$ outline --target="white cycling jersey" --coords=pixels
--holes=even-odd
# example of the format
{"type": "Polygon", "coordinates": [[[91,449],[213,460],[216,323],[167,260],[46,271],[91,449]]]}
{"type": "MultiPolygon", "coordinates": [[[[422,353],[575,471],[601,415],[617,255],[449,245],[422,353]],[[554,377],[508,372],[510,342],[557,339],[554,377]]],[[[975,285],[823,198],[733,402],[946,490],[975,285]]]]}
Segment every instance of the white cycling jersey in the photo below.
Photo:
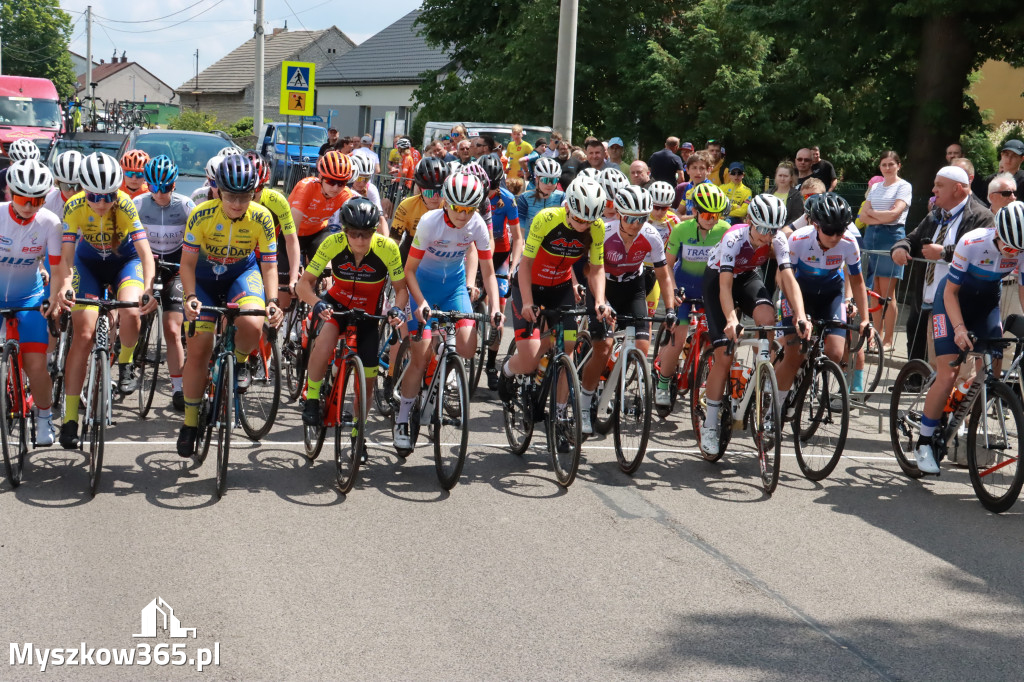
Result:
{"type": "Polygon", "coordinates": [[[140,220],[146,231],[149,243],[154,254],[160,256],[172,255],[181,250],[186,226],[189,216],[196,206],[189,197],[176,193],[171,194],[169,205],[165,207],[158,204],[150,192],[137,196],[134,201],[140,220]]]}
{"type": "Polygon", "coordinates": [[[63,216],[66,201],[59,188],[54,187],[47,194],[43,207],[49,210],[57,216],[63,216]]]}
{"type": "Polygon", "coordinates": [[[966,233],[957,244],[947,277],[948,281],[966,288],[981,289],[997,287],[1000,280],[1024,264],[1024,252],[1012,257],[1003,256],[995,246],[996,228],[979,228],[966,233]]]}
{"type": "Polygon", "coordinates": [[[827,251],[823,250],[817,235],[817,230],[813,225],[796,230],[788,239],[791,260],[797,277],[804,283],[820,286],[841,283],[843,279],[842,270],[844,263],[852,274],[860,274],[861,270],[860,250],[854,234],[848,230],[836,246],[827,251]]]}
{"type": "Polygon", "coordinates": [[[38,263],[47,256],[51,266],[59,265],[62,235],[62,220],[48,209],[42,207],[31,220],[25,221],[16,214],[10,201],[0,204],[0,299],[7,304],[28,300],[43,294],[45,290],[38,263]]]}
{"type": "Polygon", "coordinates": [[[765,263],[773,253],[780,270],[792,268],[788,242],[783,232],[779,230],[769,243],[756,249],[750,241],[750,225],[741,223],[734,226],[726,232],[721,241],[714,247],[708,259],[708,267],[716,270],[738,274],[750,271],[765,263]]]}
{"type": "Polygon", "coordinates": [[[463,228],[455,228],[448,219],[444,209],[435,209],[425,213],[418,223],[409,256],[417,258],[421,261],[417,269],[417,274],[424,274],[436,281],[444,282],[450,277],[465,277],[465,268],[466,252],[471,244],[476,244],[480,259],[492,259],[492,237],[485,221],[475,212],[463,228]]]}

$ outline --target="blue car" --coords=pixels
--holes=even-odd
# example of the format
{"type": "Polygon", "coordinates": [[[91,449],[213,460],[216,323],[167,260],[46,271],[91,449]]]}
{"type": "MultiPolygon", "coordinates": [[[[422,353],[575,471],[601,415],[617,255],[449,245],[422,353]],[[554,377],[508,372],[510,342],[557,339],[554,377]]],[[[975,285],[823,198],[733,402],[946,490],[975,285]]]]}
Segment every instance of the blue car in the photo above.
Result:
{"type": "Polygon", "coordinates": [[[287,174],[293,164],[309,164],[314,168],[317,161],[320,147],[328,141],[327,129],[316,125],[306,124],[301,127],[298,123],[269,122],[265,127],[259,152],[267,162],[270,169],[270,178],[269,182],[271,186],[286,180],[287,174]],[[285,153],[287,141],[287,159],[285,153]]]}

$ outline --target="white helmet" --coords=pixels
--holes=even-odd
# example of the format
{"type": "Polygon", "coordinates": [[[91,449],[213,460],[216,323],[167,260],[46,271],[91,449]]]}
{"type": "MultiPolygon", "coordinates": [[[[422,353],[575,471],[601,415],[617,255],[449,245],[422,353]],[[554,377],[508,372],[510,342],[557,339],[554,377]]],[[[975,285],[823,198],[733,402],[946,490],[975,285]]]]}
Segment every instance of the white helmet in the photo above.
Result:
{"type": "Polygon", "coordinates": [[[460,172],[451,175],[446,179],[442,191],[442,196],[450,205],[468,207],[479,207],[483,200],[486,192],[484,183],[474,175],[460,172]]]}
{"type": "Polygon", "coordinates": [[[997,228],[997,234],[1000,240],[1010,247],[1017,249],[1024,249],[1024,202],[1018,201],[1013,201],[1001,209],[996,216],[997,228]]]}
{"type": "Polygon", "coordinates": [[[373,174],[375,170],[375,164],[373,160],[367,156],[360,154],[354,154],[350,156],[353,168],[353,179],[362,176],[368,176],[373,174]]]}
{"type": "Polygon", "coordinates": [[[629,185],[628,178],[617,168],[607,168],[600,171],[598,180],[607,195],[607,200],[613,200],[619,190],[629,185]]]}
{"type": "Polygon", "coordinates": [[[81,166],[84,160],[83,154],[76,150],[69,150],[59,154],[53,161],[52,173],[57,181],[67,184],[78,184],[81,166]]]}
{"type": "Polygon", "coordinates": [[[8,145],[8,156],[12,161],[27,160],[39,160],[41,156],[39,147],[31,140],[26,138],[19,138],[8,145]]]}
{"type": "Polygon", "coordinates": [[[596,182],[585,177],[581,175],[571,182],[565,192],[565,201],[568,212],[579,220],[593,222],[602,216],[605,207],[606,195],[601,186],[596,182]]]}
{"type": "Polygon", "coordinates": [[[461,171],[462,165],[460,161],[455,160],[451,160],[453,161],[448,162],[449,174],[450,176],[461,171]]]}
{"type": "Polygon", "coordinates": [[[748,219],[750,224],[763,234],[770,234],[775,232],[786,224],[787,214],[784,202],[773,194],[764,193],[756,196],[750,201],[748,212],[748,219]]]}
{"type": "Polygon", "coordinates": [[[622,188],[615,194],[614,203],[616,209],[621,215],[638,216],[648,216],[651,212],[653,208],[653,203],[650,192],[642,187],[634,185],[628,185],[622,188]]]}
{"type": "Polygon", "coordinates": [[[663,181],[655,181],[649,186],[648,190],[651,196],[653,205],[659,207],[671,206],[675,201],[675,190],[673,186],[667,182],[663,181]]]}
{"type": "Polygon", "coordinates": [[[598,182],[600,181],[600,177],[601,171],[590,166],[587,167],[579,171],[576,177],[582,177],[598,182]]]}
{"type": "Polygon", "coordinates": [[[206,164],[205,169],[206,177],[211,180],[215,180],[216,176],[216,172],[218,168],[223,161],[224,157],[222,156],[213,156],[206,164]]]}
{"type": "Polygon", "coordinates": [[[559,178],[562,172],[562,168],[558,161],[549,157],[541,157],[535,162],[534,169],[534,177],[550,177],[559,178]]]}
{"type": "Polygon", "coordinates": [[[217,156],[221,158],[234,155],[240,155],[244,153],[240,148],[233,146],[223,147],[218,153],[217,156]]]}
{"type": "Polygon", "coordinates": [[[33,198],[45,197],[53,185],[53,176],[47,167],[38,161],[34,160],[19,160],[12,164],[8,169],[6,177],[8,186],[12,194],[33,198]]]}
{"type": "Polygon", "coordinates": [[[123,183],[123,173],[120,163],[113,157],[104,153],[95,152],[85,157],[80,170],[80,183],[85,191],[101,194],[107,194],[117,191],[123,183]]]}

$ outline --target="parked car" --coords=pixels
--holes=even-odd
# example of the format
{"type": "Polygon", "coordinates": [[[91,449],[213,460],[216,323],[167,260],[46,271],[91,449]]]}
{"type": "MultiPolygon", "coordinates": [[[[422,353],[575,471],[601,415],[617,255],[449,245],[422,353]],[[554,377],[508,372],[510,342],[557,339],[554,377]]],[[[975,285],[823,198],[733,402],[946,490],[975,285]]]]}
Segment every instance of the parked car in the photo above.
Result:
{"type": "Polygon", "coordinates": [[[127,151],[133,149],[141,149],[152,157],[162,154],[170,156],[178,166],[179,177],[176,183],[176,192],[187,195],[205,183],[205,166],[209,159],[217,155],[220,150],[226,147],[238,147],[227,135],[179,130],[135,129],[129,132],[118,153],[118,159],[127,151]]]}
{"type": "Polygon", "coordinates": [[[58,138],[50,148],[49,153],[46,158],[47,164],[52,166],[53,160],[61,153],[71,150],[76,150],[86,155],[95,152],[101,152],[116,156],[127,137],[125,133],[81,132],[72,132],[58,138]]]}
{"type": "Polygon", "coordinates": [[[265,126],[259,151],[267,162],[270,169],[270,185],[274,186],[280,181],[284,181],[293,164],[302,164],[306,166],[304,170],[309,171],[317,162],[320,147],[328,141],[327,128],[308,124],[301,125],[296,123],[269,122],[265,126]],[[287,145],[287,159],[285,152],[287,145]]]}
{"type": "Polygon", "coordinates": [[[45,155],[53,141],[63,130],[63,117],[56,88],[50,79],[20,76],[2,75],[0,79],[0,144],[4,148],[0,155],[0,163],[5,166],[9,164],[9,159],[6,154],[6,147],[15,140],[21,138],[30,138],[37,144],[45,155]]]}

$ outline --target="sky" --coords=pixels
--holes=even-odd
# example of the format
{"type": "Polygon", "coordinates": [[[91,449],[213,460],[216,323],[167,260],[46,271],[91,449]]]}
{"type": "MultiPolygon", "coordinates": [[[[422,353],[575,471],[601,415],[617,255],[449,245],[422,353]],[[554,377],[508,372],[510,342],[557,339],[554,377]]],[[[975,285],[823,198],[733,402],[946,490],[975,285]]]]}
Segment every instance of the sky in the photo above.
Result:
{"type": "MultiPolygon", "coordinates": [[[[164,0],[158,3],[135,3],[122,0],[62,0],[61,7],[71,15],[74,25],[70,49],[84,57],[86,53],[86,23],[83,12],[91,4],[94,18],[92,44],[93,60],[98,63],[101,58],[109,62],[116,49],[118,58],[124,50],[129,61],[135,61],[175,89],[195,74],[195,51],[199,49],[199,71],[203,70],[252,37],[255,18],[255,2],[242,0],[164,0]]],[[[386,0],[368,5],[364,0],[264,0],[265,31],[268,35],[286,22],[289,30],[317,30],[336,26],[358,45],[420,5],[420,0],[386,0]]]]}

